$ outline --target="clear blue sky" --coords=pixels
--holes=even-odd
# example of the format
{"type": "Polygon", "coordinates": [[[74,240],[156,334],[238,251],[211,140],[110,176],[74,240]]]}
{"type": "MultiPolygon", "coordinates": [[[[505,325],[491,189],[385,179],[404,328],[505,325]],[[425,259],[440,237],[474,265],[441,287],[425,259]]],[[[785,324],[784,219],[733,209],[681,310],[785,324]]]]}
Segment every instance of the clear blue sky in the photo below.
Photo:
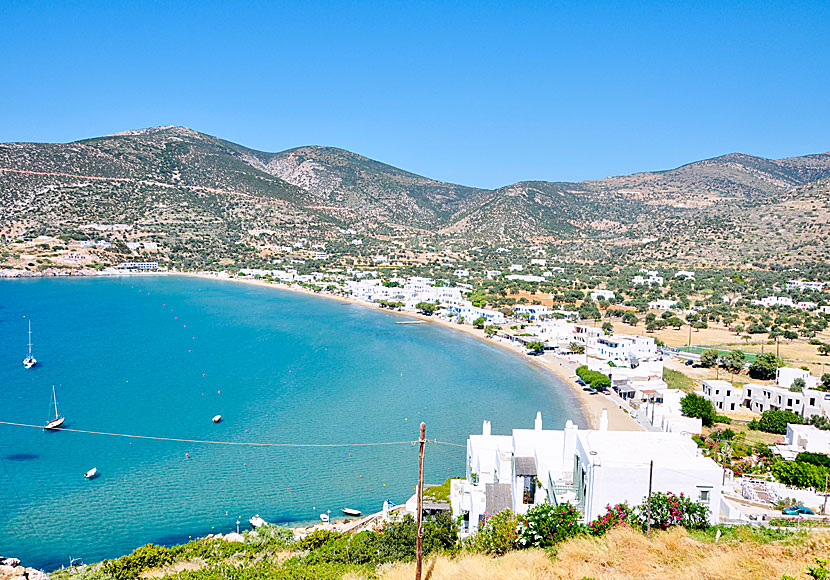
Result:
{"type": "Polygon", "coordinates": [[[526,179],[577,180],[671,167],[735,150],[775,158],[830,150],[830,2],[619,2],[524,3],[312,2],[62,2],[0,0],[0,141],[69,141],[134,128],[170,124],[183,125],[258,149],[276,151],[311,143],[341,147],[433,178],[492,188],[526,179]]]}

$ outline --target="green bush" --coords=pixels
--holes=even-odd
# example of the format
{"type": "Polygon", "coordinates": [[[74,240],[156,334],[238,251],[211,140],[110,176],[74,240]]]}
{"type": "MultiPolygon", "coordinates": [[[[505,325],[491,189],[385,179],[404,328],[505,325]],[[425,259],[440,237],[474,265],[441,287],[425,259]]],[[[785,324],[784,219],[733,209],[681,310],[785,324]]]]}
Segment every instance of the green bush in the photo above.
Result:
{"type": "Polygon", "coordinates": [[[292,544],[298,550],[315,550],[329,543],[336,541],[344,535],[343,533],[324,529],[319,529],[292,544]]]}
{"type": "Polygon", "coordinates": [[[160,567],[171,563],[173,559],[170,551],[163,547],[152,544],[147,544],[138,548],[130,554],[114,560],[105,562],[103,566],[103,571],[115,580],[133,580],[139,576],[141,572],[146,570],[160,567]]]}
{"type": "Polygon", "coordinates": [[[756,426],[750,424],[750,428],[770,433],[779,434],[786,434],[786,426],[788,423],[797,424],[802,424],[803,420],[799,415],[791,411],[773,410],[768,410],[763,413],[756,426]]]}
{"type": "Polygon", "coordinates": [[[804,462],[794,461],[781,461],[774,464],[771,469],[772,473],[777,480],[786,485],[798,488],[808,488],[823,489],[825,482],[825,476],[828,470],[824,467],[804,462]]]}
{"type": "Polygon", "coordinates": [[[749,374],[751,378],[759,380],[771,380],[775,378],[777,369],[780,365],[780,360],[772,353],[758,354],[749,368],[749,374]]]}
{"type": "Polygon", "coordinates": [[[581,517],[577,509],[569,503],[554,505],[543,503],[529,508],[528,512],[521,518],[516,528],[516,545],[521,548],[530,547],[548,547],[574,536],[582,531],[580,521],[581,517]]]}
{"type": "Polygon", "coordinates": [[[518,522],[517,518],[511,510],[506,510],[486,519],[484,523],[480,525],[476,535],[467,540],[466,547],[472,551],[494,555],[502,555],[514,549],[516,545],[516,529],[518,522]]]}
{"type": "Polygon", "coordinates": [[[824,453],[804,452],[800,452],[795,459],[796,462],[801,462],[823,467],[830,468],[830,456],[824,453]]]}
{"type": "Polygon", "coordinates": [[[716,417],[716,412],[711,402],[703,397],[693,393],[689,393],[681,399],[681,411],[684,416],[698,418],[702,419],[702,424],[706,426],[712,426],[716,417]]]}
{"type": "Polygon", "coordinates": [[[599,372],[589,370],[585,364],[576,369],[576,373],[585,383],[598,390],[610,387],[611,382],[608,376],[599,372]]]}

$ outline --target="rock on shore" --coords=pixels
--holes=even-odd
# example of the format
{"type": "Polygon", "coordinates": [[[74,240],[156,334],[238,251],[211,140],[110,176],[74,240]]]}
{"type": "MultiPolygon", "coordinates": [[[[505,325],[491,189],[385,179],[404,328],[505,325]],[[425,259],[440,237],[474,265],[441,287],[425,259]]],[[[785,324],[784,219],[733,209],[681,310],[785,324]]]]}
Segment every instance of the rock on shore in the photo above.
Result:
{"type": "Polygon", "coordinates": [[[0,580],[49,580],[49,576],[43,571],[22,566],[20,560],[16,558],[6,557],[0,556],[0,580]]]}

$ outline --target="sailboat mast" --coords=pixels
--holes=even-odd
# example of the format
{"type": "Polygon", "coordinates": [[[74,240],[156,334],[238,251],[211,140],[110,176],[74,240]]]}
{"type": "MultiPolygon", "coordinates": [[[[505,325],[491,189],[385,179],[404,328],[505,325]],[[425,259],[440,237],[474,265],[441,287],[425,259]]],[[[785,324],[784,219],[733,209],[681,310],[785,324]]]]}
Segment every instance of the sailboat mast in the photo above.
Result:
{"type": "Polygon", "coordinates": [[[55,412],[55,418],[58,419],[59,415],[58,416],[57,401],[56,399],[55,388],[53,384],[53,396],[55,412]]]}
{"type": "Polygon", "coordinates": [[[32,349],[31,332],[31,321],[29,321],[28,324],[28,341],[29,355],[31,356],[32,349]]]}

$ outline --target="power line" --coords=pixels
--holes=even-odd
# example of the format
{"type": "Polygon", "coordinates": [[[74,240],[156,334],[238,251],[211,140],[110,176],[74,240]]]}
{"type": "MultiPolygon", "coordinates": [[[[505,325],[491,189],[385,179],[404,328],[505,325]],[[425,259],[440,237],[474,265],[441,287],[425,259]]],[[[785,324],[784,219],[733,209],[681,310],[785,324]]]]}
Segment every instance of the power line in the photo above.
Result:
{"type": "MultiPolygon", "coordinates": [[[[434,447],[434,449],[438,451],[439,451],[451,459],[460,463],[466,467],[466,461],[461,460],[452,455],[438,446],[434,447]]],[[[438,443],[435,441],[431,441],[429,440],[426,442],[431,443],[438,443]]]]}
{"type": "MultiPolygon", "coordinates": [[[[163,441],[220,445],[266,447],[300,447],[304,448],[313,447],[359,447],[405,445],[413,445],[418,441],[404,441],[360,443],[275,443],[222,441],[178,438],[92,431],[67,428],[60,428],[59,431],[94,435],[163,441]]],[[[0,421],[0,425],[5,425],[28,428],[43,429],[43,425],[36,425],[3,421],[0,421]]]]}

